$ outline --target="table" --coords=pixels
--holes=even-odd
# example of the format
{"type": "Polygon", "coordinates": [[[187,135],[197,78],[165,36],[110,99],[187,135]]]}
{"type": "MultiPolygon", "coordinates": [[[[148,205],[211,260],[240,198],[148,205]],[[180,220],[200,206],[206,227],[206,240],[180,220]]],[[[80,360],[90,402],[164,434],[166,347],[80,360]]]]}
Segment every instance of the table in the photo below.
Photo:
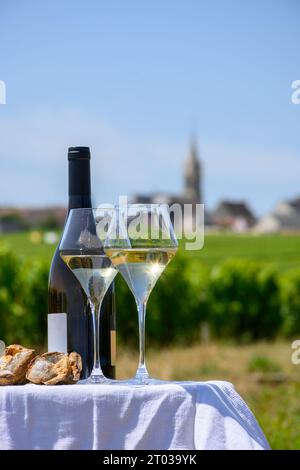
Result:
{"type": "Polygon", "coordinates": [[[0,386],[0,449],[56,449],[60,450],[83,449],[129,449],[159,450],[230,449],[269,449],[269,445],[254,416],[230,383],[221,381],[208,382],[174,382],[142,386],[120,384],[108,385],[81,384],[60,386],[41,386],[30,384],[19,386],[0,386]]]}

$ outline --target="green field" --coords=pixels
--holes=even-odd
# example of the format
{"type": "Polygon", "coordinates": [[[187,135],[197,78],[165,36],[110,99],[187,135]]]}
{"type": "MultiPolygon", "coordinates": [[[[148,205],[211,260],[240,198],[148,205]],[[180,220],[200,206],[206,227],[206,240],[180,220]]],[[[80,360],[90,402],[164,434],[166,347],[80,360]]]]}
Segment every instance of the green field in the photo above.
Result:
{"type": "Polygon", "coordinates": [[[196,256],[210,267],[228,258],[235,258],[250,259],[267,263],[271,263],[277,266],[281,271],[300,266],[300,235],[273,235],[265,236],[243,235],[235,235],[223,234],[221,235],[206,235],[203,249],[199,251],[193,251],[187,252],[189,256],[196,256]]]}
{"type": "Polygon", "coordinates": [[[0,246],[3,245],[11,249],[18,256],[20,256],[25,259],[28,258],[44,258],[50,262],[56,247],[52,245],[47,244],[42,241],[38,243],[32,243],[30,239],[31,232],[23,232],[19,233],[0,235],[0,246]]]}
{"type": "MultiPolygon", "coordinates": [[[[189,251],[185,253],[189,257],[195,257],[210,267],[228,258],[235,258],[250,259],[273,264],[282,271],[292,268],[300,267],[300,235],[276,235],[264,236],[242,235],[214,235],[208,234],[205,238],[204,248],[199,251],[189,251]]],[[[30,257],[42,257],[50,261],[55,248],[53,245],[48,245],[42,242],[35,244],[30,241],[30,233],[25,233],[27,232],[0,236],[0,243],[12,248],[15,253],[25,258],[30,257]]]]}

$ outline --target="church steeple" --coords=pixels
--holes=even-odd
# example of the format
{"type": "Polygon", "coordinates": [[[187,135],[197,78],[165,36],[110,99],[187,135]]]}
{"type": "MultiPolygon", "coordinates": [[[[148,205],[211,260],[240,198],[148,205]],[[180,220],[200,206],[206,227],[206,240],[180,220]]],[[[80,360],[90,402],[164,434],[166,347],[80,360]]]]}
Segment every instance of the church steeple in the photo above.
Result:
{"type": "Polygon", "coordinates": [[[201,180],[201,167],[198,155],[196,140],[193,136],[190,143],[190,151],[187,160],[185,164],[184,177],[184,195],[190,202],[195,203],[202,203],[201,180]]]}

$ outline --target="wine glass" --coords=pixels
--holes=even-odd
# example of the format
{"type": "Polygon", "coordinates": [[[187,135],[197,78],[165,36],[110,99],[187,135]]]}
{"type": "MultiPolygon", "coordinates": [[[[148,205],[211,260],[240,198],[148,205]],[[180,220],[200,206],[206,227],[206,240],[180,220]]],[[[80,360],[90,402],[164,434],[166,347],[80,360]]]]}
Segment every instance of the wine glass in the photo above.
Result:
{"type": "Polygon", "coordinates": [[[139,328],[139,363],[135,377],[128,383],[146,384],[151,381],[145,362],[145,325],[146,307],[149,296],[156,282],[177,251],[178,244],[174,232],[167,205],[151,204],[152,205],[133,204],[116,207],[108,231],[104,246],[105,252],[115,267],[121,274],[135,297],[138,312],[139,328]]]}
{"type": "Polygon", "coordinates": [[[111,209],[102,209],[81,208],[71,210],[69,214],[62,238],[59,247],[60,256],[73,273],[81,285],[87,296],[91,310],[93,326],[94,360],[93,367],[89,380],[92,383],[106,383],[111,382],[104,375],[101,368],[100,359],[100,314],[101,306],[104,296],[117,273],[109,258],[105,254],[103,247],[104,239],[100,236],[105,232],[97,228],[107,226],[111,218],[111,209]]]}

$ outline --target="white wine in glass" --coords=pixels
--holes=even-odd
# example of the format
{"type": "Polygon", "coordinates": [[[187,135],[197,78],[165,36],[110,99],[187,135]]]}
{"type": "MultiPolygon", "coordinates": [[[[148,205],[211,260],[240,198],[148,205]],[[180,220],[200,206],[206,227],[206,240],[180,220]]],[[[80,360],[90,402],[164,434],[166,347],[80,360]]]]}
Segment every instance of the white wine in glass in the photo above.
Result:
{"type": "Polygon", "coordinates": [[[74,253],[67,251],[62,251],[60,254],[63,260],[71,270],[83,288],[88,298],[92,299],[96,299],[99,301],[103,299],[106,293],[108,288],[116,275],[116,270],[106,255],[100,254],[90,254],[74,253]]]}
{"type": "Polygon", "coordinates": [[[154,204],[148,205],[134,204],[126,206],[117,206],[112,217],[104,246],[105,252],[115,267],[121,274],[135,298],[138,312],[139,330],[139,363],[135,377],[127,382],[130,383],[147,384],[152,382],[146,367],[145,356],[145,329],[146,307],[149,296],[157,281],[176,253],[178,245],[170,218],[168,207],[164,205],[154,204]]]}
{"type": "Polygon", "coordinates": [[[107,255],[111,260],[113,264],[121,274],[135,297],[140,302],[146,302],[155,284],[168,264],[175,255],[178,248],[143,248],[123,249],[113,248],[106,250],[107,255]]]}
{"type": "Polygon", "coordinates": [[[100,363],[100,313],[102,302],[107,291],[117,273],[117,271],[111,261],[105,254],[103,246],[104,240],[100,238],[101,231],[97,230],[98,224],[109,219],[109,209],[100,211],[98,209],[84,208],[70,210],[62,238],[59,247],[60,256],[72,272],[79,282],[86,294],[91,309],[93,328],[94,362],[93,367],[89,381],[93,383],[105,383],[109,382],[104,375],[100,363]]]}

